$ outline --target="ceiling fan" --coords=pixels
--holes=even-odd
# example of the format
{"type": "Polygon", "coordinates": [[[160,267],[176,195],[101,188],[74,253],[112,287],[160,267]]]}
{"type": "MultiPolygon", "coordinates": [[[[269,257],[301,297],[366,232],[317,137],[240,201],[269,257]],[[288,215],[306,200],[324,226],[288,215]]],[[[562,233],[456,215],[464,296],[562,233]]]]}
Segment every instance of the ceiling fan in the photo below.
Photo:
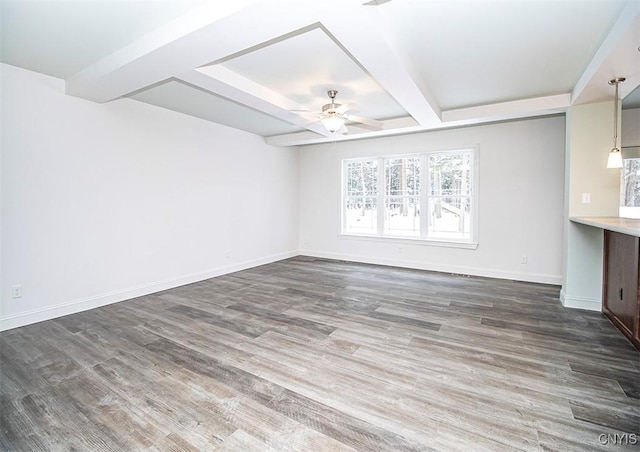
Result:
{"type": "Polygon", "coordinates": [[[346,113],[356,105],[352,103],[344,104],[335,103],[335,99],[338,92],[337,90],[329,90],[327,93],[331,102],[322,106],[322,110],[314,121],[319,121],[331,133],[337,133],[344,134],[348,131],[345,125],[347,121],[359,123],[366,128],[374,130],[378,130],[382,129],[382,122],[375,120],[362,117],[348,113],[346,113]]]}

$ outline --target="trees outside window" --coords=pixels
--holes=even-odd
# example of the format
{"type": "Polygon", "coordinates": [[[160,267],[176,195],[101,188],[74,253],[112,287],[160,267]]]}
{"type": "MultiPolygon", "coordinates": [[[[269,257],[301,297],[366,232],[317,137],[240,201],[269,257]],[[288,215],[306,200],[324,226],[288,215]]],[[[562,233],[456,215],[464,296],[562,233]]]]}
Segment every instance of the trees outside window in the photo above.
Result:
{"type": "Polygon", "coordinates": [[[428,198],[428,203],[430,207],[428,228],[430,236],[441,238],[460,239],[470,239],[471,227],[472,199],[472,173],[473,157],[470,152],[464,153],[451,153],[431,155],[428,159],[429,173],[431,177],[428,198]]]}
{"type": "Polygon", "coordinates": [[[392,158],[384,159],[385,179],[384,208],[384,234],[392,235],[420,237],[420,175],[421,157],[405,157],[403,158],[392,158]]]}
{"type": "Polygon", "coordinates": [[[343,161],[343,192],[342,233],[347,234],[358,234],[431,240],[469,242],[474,241],[475,190],[474,180],[475,164],[475,149],[397,156],[391,156],[343,161]]]}
{"type": "Polygon", "coordinates": [[[621,216],[636,218],[640,218],[640,158],[625,158],[623,161],[623,167],[621,173],[620,211],[621,216]]]}
{"type": "Polygon", "coordinates": [[[377,158],[372,160],[365,160],[345,161],[344,166],[343,211],[343,231],[353,233],[375,233],[377,229],[377,208],[378,188],[377,184],[378,168],[377,158]]]}

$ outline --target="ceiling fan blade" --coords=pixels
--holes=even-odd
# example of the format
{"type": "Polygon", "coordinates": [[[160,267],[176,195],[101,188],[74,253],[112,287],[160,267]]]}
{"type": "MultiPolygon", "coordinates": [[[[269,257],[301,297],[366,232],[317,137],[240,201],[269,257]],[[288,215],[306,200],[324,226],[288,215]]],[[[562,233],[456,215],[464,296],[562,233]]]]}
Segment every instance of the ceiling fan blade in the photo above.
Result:
{"type": "Polygon", "coordinates": [[[358,122],[368,128],[375,130],[381,130],[384,124],[380,121],[349,114],[344,117],[350,121],[358,122]]]}
{"type": "Polygon", "coordinates": [[[336,113],[341,114],[354,108],[357,104],[353,103],[349,103],[345,104],[341,104],[336,110],[336,113]]]}
{"type": "Polygon", "coordinates": [[[298,110],[300,111],[289,110],[288,115],[292,118],[300,118],[305,121],[309,123],[319,121],[320,117],[317,112],[298,110]]]}
{"type": "Polygon", "coordinates": [[[300,125],[304,126],[320,122],[320,118],[319,118],[316,116],[312,117],[310,117],[302,124],[300,125]]]}
{"type": "Polygon", "coordinates": [[[378,6],[380,5],[388,2],[392,0],[372,0],[364,3],[363,2],[363,6],[378,6]]]}

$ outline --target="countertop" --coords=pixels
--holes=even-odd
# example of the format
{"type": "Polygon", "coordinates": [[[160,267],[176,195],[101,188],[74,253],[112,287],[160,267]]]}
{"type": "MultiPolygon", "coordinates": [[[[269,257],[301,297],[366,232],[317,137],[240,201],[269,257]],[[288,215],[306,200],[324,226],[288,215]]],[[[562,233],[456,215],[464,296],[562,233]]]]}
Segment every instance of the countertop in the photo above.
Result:
{"type": "Polygon", "coordinates": [[[616,217],[570,217],[569,220],[573,222],[582,224],[602,229],[621,233],[638,237],[640,237],[640,219],[635,219],[616,217]]]}

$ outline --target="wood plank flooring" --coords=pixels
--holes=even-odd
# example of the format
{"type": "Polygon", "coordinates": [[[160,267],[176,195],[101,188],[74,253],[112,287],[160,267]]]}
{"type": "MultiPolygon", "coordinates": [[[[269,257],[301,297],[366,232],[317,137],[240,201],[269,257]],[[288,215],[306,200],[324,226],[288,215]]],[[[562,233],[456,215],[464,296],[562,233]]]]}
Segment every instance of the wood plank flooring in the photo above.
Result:
{"type": "Polygon", "coordinates": [[[191,451],[363,451],[640,450],[640,355],[602,314],[562,308],[556,286],[461,276],[302,257],[297,257],[132,300],[0,333],[0,449],[9,451],[66,450],[101,451],[144,450],[191,451]]]}

